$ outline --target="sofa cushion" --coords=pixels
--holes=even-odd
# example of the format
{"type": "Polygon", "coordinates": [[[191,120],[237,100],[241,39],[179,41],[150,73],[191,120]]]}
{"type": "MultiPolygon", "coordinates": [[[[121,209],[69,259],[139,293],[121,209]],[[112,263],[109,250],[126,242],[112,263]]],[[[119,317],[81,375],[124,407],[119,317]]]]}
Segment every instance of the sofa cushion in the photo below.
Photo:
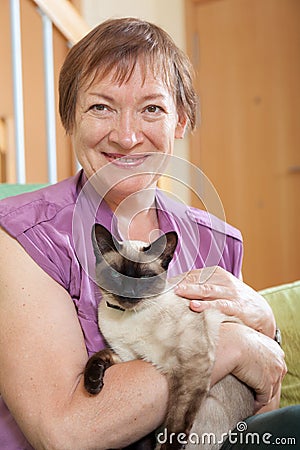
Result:
{"type": "Polygon", "coordinates": [[[267,289],[259,292],[266,298],[272,308],[277,324],[281,331],[282,337],[282,346],[285,353],[288,372],[283,381],[282,386],[281,400],[280,407],[295,404],[300,404],[300,281],[295,282],[267,289]]]}

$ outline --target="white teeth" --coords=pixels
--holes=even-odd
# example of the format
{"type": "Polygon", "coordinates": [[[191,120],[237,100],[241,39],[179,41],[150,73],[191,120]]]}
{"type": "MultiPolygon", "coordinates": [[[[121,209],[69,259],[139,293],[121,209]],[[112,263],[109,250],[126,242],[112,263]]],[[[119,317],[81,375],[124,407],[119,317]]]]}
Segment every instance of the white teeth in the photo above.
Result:
{"type": "Polygon", "coordinates": [[[129,163],[133,163],[140,159],[140,158],[131,159],[129,158],[123,158],[122,156],[121,160],[122,162],[129,163]]]}
{"type": "Polygon", "coordinates": [[[125,157],[109,155],[110,158],[114,160],[118,163],[126,165],[136,165],[136,164],[141,162],[144,158],[144,156],[132,158],[123,156],[125,157]]]}

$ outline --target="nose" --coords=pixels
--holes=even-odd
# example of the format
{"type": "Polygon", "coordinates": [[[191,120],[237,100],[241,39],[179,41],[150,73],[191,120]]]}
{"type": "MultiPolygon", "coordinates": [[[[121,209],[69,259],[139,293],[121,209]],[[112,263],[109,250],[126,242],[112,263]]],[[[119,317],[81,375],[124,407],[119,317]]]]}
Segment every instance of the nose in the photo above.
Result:
{"type": "Polygon", "coordinates": [[[125,111],[120,114],[113,128],[109,134],[109,138],[110,142],[118,145],[126,150],[130,150],[143,141],[143,134],[141,130],[140,131],[139,121],[137,117],[129,111],[125,111]]]}

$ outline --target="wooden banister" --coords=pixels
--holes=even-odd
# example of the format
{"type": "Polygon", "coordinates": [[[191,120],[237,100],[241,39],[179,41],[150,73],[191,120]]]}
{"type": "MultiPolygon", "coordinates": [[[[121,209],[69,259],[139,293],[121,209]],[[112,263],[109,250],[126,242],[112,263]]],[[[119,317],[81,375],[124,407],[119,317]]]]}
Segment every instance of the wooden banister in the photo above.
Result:
{"type": "Polygon", "coordinates": [[[33,0],[42,11],[50,18],[53,23],[60,31],[72,45],[79,41],[80,39],[90,31],[90,27],[88,25],[77,11],[75,7],[67,0],[33,0]]]}

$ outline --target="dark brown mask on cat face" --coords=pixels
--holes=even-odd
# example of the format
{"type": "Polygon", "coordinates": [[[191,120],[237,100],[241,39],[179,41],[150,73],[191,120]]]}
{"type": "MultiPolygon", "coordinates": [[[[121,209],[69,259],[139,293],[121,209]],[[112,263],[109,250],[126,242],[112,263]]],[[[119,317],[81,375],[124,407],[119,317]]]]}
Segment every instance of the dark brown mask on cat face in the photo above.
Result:
{"type": "Polygon", "coordinates": [[[177,244],[177,236],[176,232],[169,232],[162,235],[152,243],[148,244],[138,241],[125,241],[121,243],[114,239],[110,232],[100,224],[95,224],[92,231],[92,238],[94,251],[96,258],[96,276],[99,287],[103,290],[110,293],[115,303],[116,302],[124,309],[132,309],[143,299],[153,297],[161,293],[165,289],[167,272],[168,267],[173,257],[177,244]]]}

